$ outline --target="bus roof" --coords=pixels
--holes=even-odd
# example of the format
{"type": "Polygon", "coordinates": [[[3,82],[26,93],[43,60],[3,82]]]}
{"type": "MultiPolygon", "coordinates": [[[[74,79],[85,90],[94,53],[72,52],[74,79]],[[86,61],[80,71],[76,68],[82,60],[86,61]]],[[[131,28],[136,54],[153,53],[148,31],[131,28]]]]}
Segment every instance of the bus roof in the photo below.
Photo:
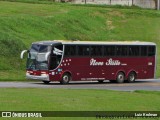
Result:
{"type": "Polygon", "coordinates": [[[55,44],[53,45],[57,44],[61,44],[61,42],[59,41],[53,41],[55,40],[49,41],[50,40],[46,41],[42,41],[34,42],[32,44],[47,45],[52,45],[55,44]]]}
{"type": "Polygon", "coordinates": [[[48,41],[42,41],[31,43],[34,44],[40,44],[47,45],[60,44],[64,44],[68,45],[66,44],[71,45],[71,44],[73,45],[77,44],[78,45],[156,45],[155,43],[151,42],[147,42],[133,41],[115,41],[111,42],[105,41],[73,41],[59,40],[52,40],[52,41],[50,40],[48,41]]]}

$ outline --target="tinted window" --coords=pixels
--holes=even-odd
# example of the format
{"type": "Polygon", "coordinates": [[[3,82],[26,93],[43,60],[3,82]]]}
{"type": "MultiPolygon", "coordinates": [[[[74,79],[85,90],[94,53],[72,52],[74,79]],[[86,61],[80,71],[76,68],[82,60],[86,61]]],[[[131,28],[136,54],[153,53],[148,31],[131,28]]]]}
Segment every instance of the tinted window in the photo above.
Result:
{"type": "Polygon", "coordinates": [[[115,56],[115,46],[104,46],[104,55],[107,56],[115,56]]]}
{"type": "Polygon", "coordinates": [[[129,50],[128,48],[129,52],[129,56],[139,56],[140,50],[139,51],[139,46],[129,46],[129,50]]]}
{"type": "Polygon", "coordinates": [[[30,51],[33,52],[38,52],[39,50],[39,45],[33,44],[32,45],[30,51]]]}
{"type": "Polygon", "coordinates": [[[141,56],[147,56],[147,46],[141,46],[141,56]]]}
{"type": "Polygon", "coordinates": [[[48,50],[48,46],[43,46],[45,45],[41,46],[40,45],[39,52],[47,52],[48,50]]]}
{"type": "Polygon", "coordinates": [[[91,46],[91,56],[102,56],[102,46],[91,46]]]}
{"type": "Polygon", "coordinates": [[[90,51],[90,47],[88,46],[84,46],[80,45],[79,47],[78,45],[78,55],[82,56],[86,56],[89,55],[90,51]]]}
{"type": "Polygon", "coordinates": [[[127,56],[127,51],[128,53],[127,46],[116,46],[116,55],[119,56],[127,56]]]}
{"type": "Polygon", "coordinates": [[[74,45],[66,45],[65,48],[65,55],[68,56],[75,56],[76,54],[76,46],[74,45]]]}
{"type": "Polygon", "coordinates": [[[31,52],[41,52],[41,53],[50,51],[51,50],[51,46],[44,45],[32,44],[30,51],[31,52]]]}
{"type": "Polygon", "coordinates": [[[149,46],[148,49],[148,56],[154,56],[155,54],[155,46],[149,46]]]}

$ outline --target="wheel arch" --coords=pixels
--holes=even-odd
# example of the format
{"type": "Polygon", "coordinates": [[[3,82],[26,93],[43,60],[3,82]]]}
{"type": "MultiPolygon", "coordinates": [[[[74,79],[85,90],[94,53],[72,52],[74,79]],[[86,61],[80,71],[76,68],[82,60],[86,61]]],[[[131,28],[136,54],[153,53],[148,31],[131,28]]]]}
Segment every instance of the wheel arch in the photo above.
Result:
{"type": "Polygon", "coordinates": [[[61,73],[61,77],[62,79],[63,75],[67,73],[68,74],[72,77],[71,71],[67,70],[65,71],[63,71],[62,75],[61,73]]]}

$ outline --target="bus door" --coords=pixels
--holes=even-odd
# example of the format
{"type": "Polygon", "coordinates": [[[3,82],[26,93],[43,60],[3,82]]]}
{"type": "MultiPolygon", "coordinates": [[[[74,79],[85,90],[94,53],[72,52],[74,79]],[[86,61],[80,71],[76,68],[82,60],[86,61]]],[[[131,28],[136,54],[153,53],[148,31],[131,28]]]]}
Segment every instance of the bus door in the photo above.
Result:
{"type": "Polygon", "coordinates": [[[53,80],[53,76],[55,79],[54,75],[57,73],[58,74],[57,72],[60,72],[58,71],[56,72],[56,69],[60,64],[63,57],[63,45],[61,44],[59,45],[53,45],[52,48],[49,59],[49,71],[55,74],[50,74],[50,80],[53,80]]]}

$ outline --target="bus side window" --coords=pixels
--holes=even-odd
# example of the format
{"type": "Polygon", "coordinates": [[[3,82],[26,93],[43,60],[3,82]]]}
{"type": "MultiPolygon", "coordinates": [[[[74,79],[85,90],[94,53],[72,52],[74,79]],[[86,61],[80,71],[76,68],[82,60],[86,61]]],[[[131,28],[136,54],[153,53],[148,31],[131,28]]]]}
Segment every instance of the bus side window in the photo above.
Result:
{"type": "Polygon", "coordinates": [[[90,52],[90,47],[85,45],[86,46],[81,45],[79,46],[78,47],[78,55],[81,56],[88,56],[90,52]]]}
{"type": "Polygon", "coordinates": [[[76,46],[70,46],[70,54],[74,56],[76,55],[76,46]]]}
{"type": "Polygon", "coordinates": [[[147,56],[147,46],[141,46],[141,56],[147,56]]]}
{"type": "Polygon", "coordinates": [[[121,56],[127,56],[128,50],[127,46],[116,46],[116,55],[121,56]]]}
{"type": "Polygon", "coordinates": [[[103,46],[97,46],[96,49],[96,55],[98,56],[102,56],[103,52],[102,53],[103,46]]]}
{"type": "Polygon", "coordinates": [[[140,50],[139,51],[139,46],[129,46],[129,56],[139,56],[140,50]]]}
{"type": "Polygon", "coordinates": [[[102,52],[103,46],[91,46],[91,56],[102,56],[102,52]]]}
{"type": "Polygon", "coordinates": [[[104,46],[104,56],[115,56],[115,46],[104,46]]]}
{"type": "Polygon", "coordinates": [[[76,54],[76,46],[74,45],[66,45],[65,48],[65,56],[75,56],[76,54]]]}
{"type": "Polygon", "coordinates": [[[64,51],[65,56],[68,56],[70,53],[70,47],[66,45],[65,46],[65,53],[64,51]]]}
{"type": "Polygon", "coordinates": [[[148,46],[148,56],[154,56],[155,54],[155,46],[148,46]]]}

